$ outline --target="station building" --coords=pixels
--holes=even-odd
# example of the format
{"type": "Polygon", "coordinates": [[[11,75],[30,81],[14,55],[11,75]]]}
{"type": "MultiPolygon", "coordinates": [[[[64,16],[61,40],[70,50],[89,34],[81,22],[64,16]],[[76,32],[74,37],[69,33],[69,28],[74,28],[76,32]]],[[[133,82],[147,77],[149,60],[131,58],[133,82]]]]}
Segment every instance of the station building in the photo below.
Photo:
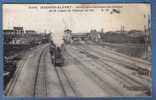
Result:
{"type": "Polygon", "coordinates": [[[63,38],[65,43],[71,43],[72,41],[72,31],[70,29],[66,29],[65,31],[64,29],[64,34],[63,38]]]}
{"type": "Polygon", "coordinates": [[[89,33],[72,33],[72,31],[68,29],[64,31],[64,39],[65,43],[72,43],[76,41],[80,41],[91,40],[97,42],[101,39],[101,34],[104,32],[97,32],[95,29],[90,31],[89,33]]]}

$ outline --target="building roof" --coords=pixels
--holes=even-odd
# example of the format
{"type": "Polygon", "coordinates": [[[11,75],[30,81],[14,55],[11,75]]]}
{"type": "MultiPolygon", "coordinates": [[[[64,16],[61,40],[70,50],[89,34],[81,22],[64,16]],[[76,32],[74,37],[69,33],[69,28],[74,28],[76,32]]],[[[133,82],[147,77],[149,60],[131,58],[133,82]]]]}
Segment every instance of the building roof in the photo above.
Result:
{"type": "Polygon", "coordinates": [[[33,33],[37,31],[33,30],[27,30],[24,32],[29,33],[33,33]]]}
{"type": "Polygon", "coordinates": [[[13,27],[14,30],[23,30],[23,27],[13,27]]]}
{"type": "Polygon", "coordinates": [[[73,32],[69,29],[65,29],[67,30],[64,30],[64,32],[73,32]]]}
{"type": "Polygon", "coordinates": [[[10,29],[5,29],[7,30],[3,30],[3,32],[14,32],[14,30],[10,29]]]}

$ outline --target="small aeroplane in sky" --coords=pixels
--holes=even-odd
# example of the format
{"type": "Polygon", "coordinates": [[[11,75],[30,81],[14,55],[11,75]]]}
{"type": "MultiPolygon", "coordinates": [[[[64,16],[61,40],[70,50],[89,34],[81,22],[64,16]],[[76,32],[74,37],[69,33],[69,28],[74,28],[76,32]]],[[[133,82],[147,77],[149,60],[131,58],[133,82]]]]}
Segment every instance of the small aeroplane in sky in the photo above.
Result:
{"type": "Polygon", "coordinates": [[[113,10],[109,13],[111,14],[116,13],[116,14],[120,14],[120,10],[116,9],[111,9],[113,10]]]}

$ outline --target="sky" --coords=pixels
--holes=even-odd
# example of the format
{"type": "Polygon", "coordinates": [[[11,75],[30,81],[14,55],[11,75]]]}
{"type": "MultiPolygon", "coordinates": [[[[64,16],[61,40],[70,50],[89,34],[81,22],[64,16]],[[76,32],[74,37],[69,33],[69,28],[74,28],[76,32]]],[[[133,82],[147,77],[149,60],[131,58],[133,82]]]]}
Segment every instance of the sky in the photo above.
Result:
{"type": "MultiPolygon", "coordinates": [[[[11,29],[15,26],[23,26],[25,30],[29,30],[30,29],[35,30],[39,32],[51,32],[53,33],[53,37],[56,41],[60,41],[62,39],[63,33],[66,28],[71,29],[73,33],[79,33],[88,32],[92,29],[95,29],[100,32],[103,27],[104,32],[120,30],[121,29],[121,25],[124,25],[125,29],[126,30],[130,30],[134,29],[139,30],[144,30],[144,25],[148,25],[147,24],[148,15],[150,15],[150,4],[137,4],[133,4],[83,4],[67,4],[62,5],[52,4],[4,4],[3,7],[3,29],[11,29]],[[99,8],[88,8],[90,9],[94,10],[95,11],[83,12],[60,12],[58,11],[62,9],[69,10],[78,9],[74,7],[89,7],[99,7],[99,8]],[[72,8],[50,8],[40,9],[41,6],[45,6],[45,7],[49,6],[58,7],[70,6],[72,8]],[[120,12],[119,13],[113,12],[111,15],[111,10],[112,12],[114,8],[115,9],[120,12]],[[58,10],[57,12],[51,12],[48,10],[58,10]],[[101,8],[99,6],[101,6],[105,8],[101,8]]],[[[87,9],[87,8],[78,8],[82,10],[87,9]]]]}

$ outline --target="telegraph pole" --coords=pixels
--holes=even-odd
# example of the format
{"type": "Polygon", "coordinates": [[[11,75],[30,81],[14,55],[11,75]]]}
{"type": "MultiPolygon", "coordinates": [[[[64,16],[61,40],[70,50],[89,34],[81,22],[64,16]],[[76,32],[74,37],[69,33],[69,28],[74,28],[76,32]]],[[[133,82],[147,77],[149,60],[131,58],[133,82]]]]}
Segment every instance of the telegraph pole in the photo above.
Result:
{"type": "Polygon", "coordinates": [[[147,36],[146,23],[146,15],[144,13],[144,22],[145,20],[144,27],[145,36],[144,38],[145,46],[144,44],[145,48],[144,46],[145,50],[145,59],[147,56],[147,43],[146,45],[147,41],[147,36]]]}
{"type": "Polygon", "coordinates": [[[145,46],[144,44],[145,48],[145,59],[147,56],[147,34],[146,25],[144,25],[145,39],[144,37],[145,46]]]}
{"type": "MultiPolygon", "coordinates": [[[[147,43],[149,44],[150,43],[150,44],[150,45],[147,45],[147,50],[150,51],[149,49],[151,49],[151,44],[150,42],[151,42],[151,25],[150,27],[151,23],[150,15],[148,13],[148,32],[147,43]]],[[[151,56],[150,53],[149,51],[147,56],[150,57],[151,56]]]]}
{"type": "MultiPolygon", "coordinates": [[[[150,22],[151,24],[150,17],[148,14],[147,19],[147,27],[145,22],[144,28],[145,34],[145,57],[148,57],[146,58],[150,57],[149,48],[150,50],[149,44],[151,37],[150,22]]],[[[144,18],[146,22],[146,16],[146,15],[144,13],[144,18]]]]}

